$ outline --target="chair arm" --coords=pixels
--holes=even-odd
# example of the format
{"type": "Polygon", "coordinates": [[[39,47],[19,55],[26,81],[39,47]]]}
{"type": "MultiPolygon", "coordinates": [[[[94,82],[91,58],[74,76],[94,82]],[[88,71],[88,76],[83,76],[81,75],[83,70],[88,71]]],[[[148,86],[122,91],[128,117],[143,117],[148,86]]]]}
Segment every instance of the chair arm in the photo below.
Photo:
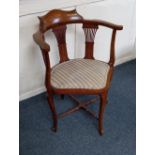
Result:
{"type": "Polygon", "coordinates": [[[121,25],[119,25],[105,21],[101,20],[84,20],[83,23],[88,24],[100,25],[110,28],[117,30],[122,30],[123,28],[123,26],[121,25]]]}
{"type": "Polygon", "coordinates": [[[45,42],[43,33],[39,31],[37,31],[34,35],[33,33],[33,38],[36,43],[38,44],[41,49],[42,50],[46,52],[50,51],[50,46],[45,42]]]}

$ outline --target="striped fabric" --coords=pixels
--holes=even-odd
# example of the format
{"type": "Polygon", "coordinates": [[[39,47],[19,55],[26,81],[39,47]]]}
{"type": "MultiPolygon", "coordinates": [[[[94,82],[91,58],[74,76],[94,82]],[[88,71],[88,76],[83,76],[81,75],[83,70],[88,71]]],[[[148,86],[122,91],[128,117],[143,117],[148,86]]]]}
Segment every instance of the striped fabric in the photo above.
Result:
{"type": "Polygon", "coordinates": [[[103,62],[98,60],[84,59],[76,59],[68,61],[67,61],[57,65],[52,68],[51,73],[51,83],[52,87],[61,89],[65,89],[69,88],[72,89],[101,89],[105,87],[108,73],[109,69],[110,69],[109,65],[103,62]]]}

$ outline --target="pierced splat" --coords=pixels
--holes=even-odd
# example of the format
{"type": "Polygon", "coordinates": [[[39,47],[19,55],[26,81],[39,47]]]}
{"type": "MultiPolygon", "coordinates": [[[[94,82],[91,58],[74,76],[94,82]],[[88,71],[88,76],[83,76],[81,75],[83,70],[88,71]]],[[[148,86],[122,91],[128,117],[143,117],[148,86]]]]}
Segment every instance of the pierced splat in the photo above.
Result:
{"type": "Polygon", "coordinates": [[[60,26],[53,29],[53,33],[55,34],[58,44],[59,52],[60,59],[60,63],[65,61],[69,60],[67,52],[66,41],[66,29],[67,29],[66,25],[62,25],[64,26],[60,26]]]}
{"type": "Polygon", "coordinates": [[[93,53],[94,45],[94,41],[95,37],[98,27],[97,25],[85,25],[84,23],[83,27],[85,36],[85,44],[86,42],[85,49],[85,57],[83,58],[88,59],[94,59],[93,53]]]}

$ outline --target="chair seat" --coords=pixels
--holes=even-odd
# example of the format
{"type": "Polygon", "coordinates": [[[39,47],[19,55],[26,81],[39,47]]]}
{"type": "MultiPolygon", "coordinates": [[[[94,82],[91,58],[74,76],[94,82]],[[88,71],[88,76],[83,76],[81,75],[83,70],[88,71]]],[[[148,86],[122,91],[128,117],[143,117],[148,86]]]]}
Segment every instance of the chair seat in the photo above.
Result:
{"type": "Polygon", "coordinates": [[[54,66],[51,71],[51,86],[57,89],[101,89],[105,87],[106,85],[107,78],[109,69],[110,69],[109,65],[104,62],[98,60],[86,59],[73,59],[75,60],[70,60],[54,66]]]}

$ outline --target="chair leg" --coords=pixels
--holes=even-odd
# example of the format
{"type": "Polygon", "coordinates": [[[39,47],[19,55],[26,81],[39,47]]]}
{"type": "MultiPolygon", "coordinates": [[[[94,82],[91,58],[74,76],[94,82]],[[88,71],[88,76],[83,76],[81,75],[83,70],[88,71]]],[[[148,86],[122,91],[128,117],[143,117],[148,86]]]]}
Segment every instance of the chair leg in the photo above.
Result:
{"type": "Polygon", "coordinates": [[[100,95],[100,102],[99,115],[98,128],[100,135],[103,135],[104,131],[103,126],[103,114],[105,109],[107,98],[107,92],[106,92],[100,95]]]}
{"type": "Polygon", "coordinates": [[[52,96],[49,92],[48,95],[48,103],[52,112],[53,120],[53,129],[56,133],[58,126],[58,119],[55,107],[53,98],[53,94],[52,96]]]}
{"type": "Polygon", "coordinates": [[[63,101],[64,99],[64,94],[61,94],[60,97],[63,101]]]}

